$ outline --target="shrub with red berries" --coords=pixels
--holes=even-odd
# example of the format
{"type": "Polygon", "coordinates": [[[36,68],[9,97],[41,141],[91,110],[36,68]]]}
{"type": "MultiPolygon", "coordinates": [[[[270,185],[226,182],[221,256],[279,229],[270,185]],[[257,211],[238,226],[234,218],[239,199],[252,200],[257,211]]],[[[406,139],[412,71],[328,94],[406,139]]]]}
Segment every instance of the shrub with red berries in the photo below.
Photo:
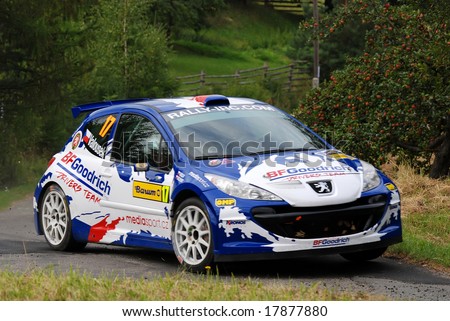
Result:
{"type": "Polygon", "coordinates": [[[326,33],[339,28],[343,23],[356,15],[373,27],[366,33],[366,49],[362,56],[349,60],[344,68],[336,72],[316,90],[312,91],[296,110],[295,115],[313,129],[325,136],[337,147],[379,165],[392,155],[408,161],[417,168],[429,171],[431,177],[437,178],[449,175],[450,159],[450,60],[449,5],[438,1],[397,1],[393,4],[361,0],[348,2],[346,6],[339,7],[338,19],[333,22],[325,22],[324,31],[325,38],[320,41],[326,41],[326,33]]]}

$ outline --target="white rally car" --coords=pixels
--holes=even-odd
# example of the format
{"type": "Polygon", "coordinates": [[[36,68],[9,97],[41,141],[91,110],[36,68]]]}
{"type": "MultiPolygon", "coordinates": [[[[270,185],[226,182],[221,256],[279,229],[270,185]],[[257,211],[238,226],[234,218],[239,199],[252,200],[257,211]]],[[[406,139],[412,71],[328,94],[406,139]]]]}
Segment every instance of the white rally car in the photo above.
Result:
{"type": "Polygon", "coordinates": [[[380,171],[364,161],[343,154],[288,114],[266,103],[246,98],[230,98],[218,95],[181,98],[110,101],[77,106],[72,109],[74,116],[84,113],[88,115],[60,151],[51,160],[36,189],[34,197],[35,224],[38,233],[43,234],[51,247],[57,250],[79,250],[91,242],[173,251],[182,265],[193,271],[200,271],[213,262],[286,258],[331,253],[337,253],[350,260],[370,260],[381,256],[388,246],[402,241],[399,192],[393,182],[380,171]]]}

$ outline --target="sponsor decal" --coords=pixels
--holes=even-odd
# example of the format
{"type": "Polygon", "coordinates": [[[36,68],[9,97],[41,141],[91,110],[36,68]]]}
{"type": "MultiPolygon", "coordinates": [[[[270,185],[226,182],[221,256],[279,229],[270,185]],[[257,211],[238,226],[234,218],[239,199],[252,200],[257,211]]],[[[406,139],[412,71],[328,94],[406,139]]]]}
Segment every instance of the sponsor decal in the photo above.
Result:
{"type": "Polygon", "coordinates": [[[349,236],[344,238],[326,239],[314,240],[313,243],[313,247],[319,247],[336,246],[343,245],[347,244],[350,240],[349,236]]]}
{"type": "Polygon", "coordinates": [[[332,192],[332,185],[331,181],[317,181],[315,182],[308,182],[308,183],[315,192],[319,194],[328,194],[332,192]]]}
{"type": "Polygon", "coordinates": [[[80,185],[77,180],[71,178],[66,174],[64,172],[56,171],[57,175],[57,179],[59,179],[63,181],[66,185],[69,188],[74,190],[74,192],[78,192],[82,191],[83,187],[82,189],[81,183],[80,185]]]}
{"type": "Polygon", "coordinates": [[[231,206],[235,206],[236,204],[236,200],[233,198],[218,198],[220,199],[215,199],[215,205],[218,207],[231,206]]]}
{"type": "Polygon", "coordinates": [[[76,149],[79,145],[81,140],[82,134],[81,130],[80,132],[79,130],[74,136],[72,140],[72,150],[76,149]]]}
{"type": "Polygon", "coordinates": [[[188,175],[193,178],[201,184],[202,184],[204,188],[209,187],[209,185],[207,181],[206,181],[197,174],[193,172],[189,172],[189,174],[188,175]]]}
{"type": "Polygon", "coordinates": [[[70,166],[70,170],[58,162],[58,166],[65,170],[69,174],[76,179],[81,183],[95,192],[101,196],[103,196],[103,193],[110,194],[111,188],[108,181],[104,180],[96,174],[95,170],[91,170],[84,165],[81,158],[79,158],[76,154],[72,152],[68,152],[61,160],[62,163],[70,166]]]}
{"type": "Polygon", "coordinates": [[[332,173],[317,173],[313,174],[295,175],[286,177],[285,180],[289,182],[290,181],[299,181],[307,179],[314,178],[329,177],[345,175],[347,173],[336,173],[330,172],[332,173]]]}
{"type": "Polygon", "coordinates": [[[333,159],[338,160],[344,159],[355,160],[356,158],[350,156],[342,153],[327,153],[327,157],[328,156],[333,159]]]}
{"type": "Polygon", "coordinates": [[[221,165],[227,165],[235,163],[235,161],[230,159],[224,158],[226,159],[214,159],[209,161],[208,164],[209,166],[214,167],[221,165]]]}
{"type": "Polygon", "coordinates": [[[175,176],[176,181],[179,183],[183,183],[185,179],[185,174],[179,171],[175,176]]]}
{"type": "Polygon", "coordinates": [[[339,173],[346,174],[355,172],[351,167],[342,165],[343,166],[326,166],[310,167],[290,168],[267,172],[267,173],[262,176],[265,178],[269,178],[271,181],[274,180],[283,178],[296,175],[310,173],[339,173]]]}
{"type": "Polygon", "coordinates": [[[111,128],[116,120],[116,119],[114,116],[110,115],[106,120],[101,129],[99,133],[99,136],[103,138],[104,137],[105,137],[108,132],[111,128]]]}
{"type": "Polygon", "coordinates": [[[98,203],[99,203],[101,199],[93,193],[92,194],[89,190],[85,189],[84,190],[84,195],[87,200],[91,202],[98,203]]]}
{"type": "Polygon", "coordinates": [[[159,228],[168,230],[169,228],[169,222],[168,220],[164,220],[151,218],[144,218],[141,216],[136,216],[126,215],[125,220],[127,223],[132,224],[145,226],[159,228]]]}
{"type": "Polygon", "coordinates": [[[170,120],[171,120],[188,116],[201,114],[214,112],[233,111],[249,110],[256,111],[272,111],[277,112],[274,108],[268,105],[263,105],[257,104],[259,105],[239,105],[221,106],[205,107],[184,109],[184,110],[173,112],[169,112],[164,116],[170,120]]]}
{"type": "Polygon", "coordinates": [[[213,167],[221,165],[222,161],[219,159],[212,159],[214,160],[210,160],[208,164],[209,166],[213,167]]]}
{"type": "Polygon", "coordinates": [[[393,191],[397,189],[394,184],[390,183],[386,183],[388,184],[385,184],[386,188],[391,191],[393,191]]]}
{"type": "Polygon", "coordinates": [[[93,201],[91,202],[98,203],[101,199],[93,193],[88,190],[89,189],[84,189],[78,181],[69,177],[66,173],[58,171],[56,171],[57,175],[57,178],[61,180],[65,183],[68,188],[72,189],[77,193],[83,191],[84,193],[84,197],[89,201],[93,201]]]}
{"type": "Polygon", "coordinates": [[[146,182],[134,181],[133,184],[133,197],[138,198],[167,203],[169,202],[169,195],[170,187],[168,186],[155,184],[146,182]]]}
{"type": "Polygon", "coordinates": [[[86,146],[86,147],[89,151],[102,158],[104,158],[105,152],[105,148],[102,147],[97,141],[93,134],[88,130],[86,130],[86,136],[83,137],[83,140],[86,146]]]}
{"type": "Polygon", "coordinates": [[[246,221],[231,220],[227,220],[226,223],[226,225],[245,225],[246,223],[246,221]]]}

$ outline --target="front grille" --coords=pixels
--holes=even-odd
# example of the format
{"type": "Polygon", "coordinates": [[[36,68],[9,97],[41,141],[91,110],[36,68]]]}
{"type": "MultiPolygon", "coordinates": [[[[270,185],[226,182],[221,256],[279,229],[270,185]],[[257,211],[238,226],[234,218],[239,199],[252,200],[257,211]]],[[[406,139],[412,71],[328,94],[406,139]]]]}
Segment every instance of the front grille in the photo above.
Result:
{"type": "Polygon", "coordinates": [[[354,202],[337,205],[318,207],[295,207],[287,206],[257,207],[252,209],[252,214],[257,223],[270,232],[285,237],[300,239],[305,239],[329,237],[343,236],[358,233],[364,231],[373,226],[380,220],[385,210],[387,198],[384,194],[374,196],[361,198],[354,202]]]}

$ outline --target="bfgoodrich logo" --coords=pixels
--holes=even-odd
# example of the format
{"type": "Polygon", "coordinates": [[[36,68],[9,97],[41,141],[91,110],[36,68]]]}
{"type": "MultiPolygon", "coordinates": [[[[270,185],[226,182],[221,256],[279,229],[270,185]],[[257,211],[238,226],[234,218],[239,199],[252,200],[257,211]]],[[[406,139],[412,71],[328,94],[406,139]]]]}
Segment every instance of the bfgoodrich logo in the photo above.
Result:
{"type": "Polygon", "coordinates": [[[331,181],[317,181],[315,182],[310,182],[308,183],[315,192],[319,194],[327,194],[332,192],[332,185],[331,181]]]}
{"type": "Polygon", "coordinates": [[[344,238],[329,239],[315,240],[313,242],[313,247],[319,247],[334,246],[347,244],[350,240],[350,238],[346,237],[344,238]]]}

